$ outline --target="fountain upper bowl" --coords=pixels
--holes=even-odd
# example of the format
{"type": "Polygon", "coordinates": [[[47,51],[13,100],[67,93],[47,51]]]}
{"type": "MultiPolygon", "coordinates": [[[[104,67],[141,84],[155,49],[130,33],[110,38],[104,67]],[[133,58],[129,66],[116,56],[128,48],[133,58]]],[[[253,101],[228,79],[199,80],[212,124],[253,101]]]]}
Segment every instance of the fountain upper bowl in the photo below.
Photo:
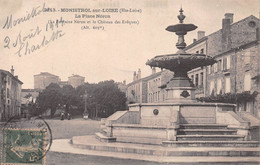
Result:
{"type": "Polygon", "coordinates": [[[146,64],[152,67],[157,67],[161,68],[168,69],[174,72],[174,71],[182,69],[186,71],[192,70],[192,69],[205,66],[211,65],[215,63],[216,62],[211,56],[207,56],[204,54],[194,54],[182,53],[178,53],[176,54],[160,55],[155,57],[150,60],[147,61],[146,64]]]}

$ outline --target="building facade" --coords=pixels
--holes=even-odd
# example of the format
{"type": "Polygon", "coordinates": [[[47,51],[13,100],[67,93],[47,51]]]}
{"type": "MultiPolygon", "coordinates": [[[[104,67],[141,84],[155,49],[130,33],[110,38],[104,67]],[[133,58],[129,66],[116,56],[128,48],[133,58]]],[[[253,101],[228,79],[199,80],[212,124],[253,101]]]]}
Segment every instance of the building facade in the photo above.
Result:
{"type": "MultiPolygon", "coordinates": [[[[208,84],[207,88],[209,89],[207,95],[213,95],[211,94],[217,95],[230,93],[234,93],[241,94],[246,92],[250,94],[256,94],[260,92],[260,68],[259,70],[260,62],[259,39],[240,46],[236,48],[218,55],[214,58],[218,61],[214,68],[214,66],[209,68],[208,77],[208,84]]],[[[248,100],[237,102],[237,112],[248,112],[256,116],[260,117],[260,99],[259,93],[255,98],[248,100]]]]}
{"type": "Polygon", "coordinates": [[[127,85],[125,80],[123,82],[119,82],[115,83],[117,84],[119,89],[120,89],[120,91],[126,94],[127,89],[127,85]]]}
{"type": "Polygon", "coordinates": [[[60,81],[60,80],[59,76],[54,75],[47,72],[41,72],[40,74],[36,75],[34,75],[34,89],[44,90],[46,87],[52,83],[54,83],[58,84],[60,81]]]}
{"type": "Polygon", "coordinates": [[[74,88],[76,88],[81,85],[84,85],[85,81],[85,77],[84,77],[77,75],[73,75],[69,77],[68,78],[68,84],[72,86],[74,88]]]}
{"type": "MultiPolygon", "coordinates": [[[[196,68],[188,72],[188,75],[191,80],[192,81],[196,88],[195,93],[196,97],[203,97],[205,96],[207,80],[206,67],[201,67],[203,68],[196,68]]],[[[198,36],[196,40],[195,38],[193,44],[190,45],[185,48],[186,52],[188,53],[203,54],[207,54],[207,37],[205,37],[205,32],[203,31],[198,31],[198,36]]]]}
{"type": "Polygon", "coordinates": [[[34,112],[30,112],[29,108],[28,107],[33,104],[36,103],[36,100],[39,95],[39,94],[41,90],[37,89],[22,89],[21,92],[21,116],[24,117],[28,117],[28,115],[32,115],[34,114],[30,114],[34,112]]]}
{"type": "Polygon", "coordinates": [[[22,89],[21,92],[21,101],[22,105],[23,105],[27,104],[31,102],[35,103],[36,100],[39,95],[40,91],[41,90],[31,89],[22,89]]]}
{"type": "Polygon", "coordinates": [[[74,88],[76,88],[81,85],[84,85],[85,81],[85,77],[84,77],[77,75],[73,75],[69,77],[68,76],[68,81],[61,81],[61,79],[57,76],[47,72],[41,72],[40,74],[36,75],[34,75],[34,89],[39,90],[43,90],[49,85],[52,83],[60,84],[58,85],[61,87],[62,87],[66,85],[70,85],[74,88]]]}
{"type": "MultiPolygon", "coordinates": [[[[229,93],[234,94],[240,94],[244,92],[253,93],[259,93],[259,74],[260,76],[259,68],[260,64],[259,60],[260,56],[259,47],[259,36],[260,20],[252,15],[240,21],[233,23],[233,13],[226,13],[224,19],[222,19],[222,29],[207,36],[203,35],[203,37],[196,40],[190,45],[185,48],[188,53],[202,53],[214,57],[217,62],[214,65],[202,68],[197,68],[189,72],[188,74],[197,88],[196,93],[196,97],[200,97],[207,96],[205,97],[227,94],[229,93]]],[[[255,99],[250,101],[237,102],[237,111],[242,111],[249,112],[255,116],[260,117],[259,96],[258,94],[255,99]]]]}
{"type": "Polygon", "coordinates": [[[156,73],[152,74],[152,75],[147,77],[147,93],[148,97],[147,102],[150,103],[155,103],[164,102],[166,99],[166,93],[167,95],[166,88],[165,90],[166,85],[174,75],[174,73],[168,70],[163,70],[163,71],[156,73]]]}
{"type": "Polygon", "coordinates": [[[154,67],[152,70],[152,74],[146,77],[142,78],[140,77],[141,73],[140,69],[136,75],[136,71],[134,74],[133,82],[129,83],[127,89],[126,96],[127,94],[128,103],[155,103],[164,101],[166,97],[166,91],[164,87],[163,86],[173,77],[174,73],[168,70],[164,70],[156,73],[156,71],[154,67]]]}
{"type": "Polygon", "coordinates": [[[0,97],[0,121],[5,121],[14,116],[20,116],[21,114],[21,87],[23,83],[18,79],[18,76],[14,76],[14,70],[12,67],[11,72],[3,70],[0,70],[0,90],[1,88],[0,97]]]}
{"type": "Polygon", "coordinates": [[[147,85],[147,82],[142,79],[141,76],[141,71],[139,68],[138,73],[134,72],[133,77],[133,82],[127,84],[126,96],[127,96],[127,103],[131,104],[132,103],[143,103],[147,102],[147,97],[145,89],[147,85]]]}

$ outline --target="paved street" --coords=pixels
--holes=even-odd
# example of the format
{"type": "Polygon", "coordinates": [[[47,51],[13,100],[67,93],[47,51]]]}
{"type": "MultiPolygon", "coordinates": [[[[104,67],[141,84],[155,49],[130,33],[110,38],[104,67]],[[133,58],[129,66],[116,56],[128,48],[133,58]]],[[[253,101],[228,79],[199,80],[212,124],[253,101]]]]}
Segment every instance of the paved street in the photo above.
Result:
{"type": "Polygon", "coordinates": [[[148,162],[142,161],[132,160],[118,159],[105,157],[91,156],[75,154],[71,154],[52,152],[48,152],[46,159],[47,157],[46,164],[49,165],[92,165],[160,165],[157,163],[148,162]]]}
{"type": "Polygon", "coordinates": [[[99,130],[99,121],[91,120],[90,119],[86,120],[79,118],[78,119],[66,120],[60,121],[62,120],[56,119],[52,120],[48,119],[45,120],[48,124],[49,125],[52,132],[53,139],[68,139],[74,137],[72,136],[77,136],[93,134],[99,130]]]}
{"type": "MultiPolygon", "coordinates": [[[[46,156],[46,164],[49,165],[75,165],[73,164],[82,165],[105,165],[103,164],[110,165],[158,165],[158,163],[155,163],[135,160],[117,159],[113,158],[103,157],[84,155],[79,154],[61,153],[57,152],[49,151],[46,156]]],[[[75,136],[88,135],[93,134],[99,130],[99,121],[89,120],[84,120],[80,118],[78,119],[66,120],[62,121],[58,119],[47,119],[45,120],[49,125],[51,129],[54,141],[56,139],[69,139],[75,136]]],[[[0,134],[0,140],[1,142],[2,135],[2,131],[0,134]]],[[[1,123],[0,126],[4,124],[5,123],[1,123]]]]}
{"type": "MultiPolygon", "coordinates": [[[[163,165],[176,164],[174,163],[162,163],[148,162],[155,158],[150,158],[146,154],[140,157],[146,157],[147,161],[139,160],[132,160],[128,158],[135,155],[129,153],[127,157],[123,155],[126,155],[121,153],[120,159],[111,157],[117,157],[117,155],[108,155],[114,153],[109,153],[101,154],[107,156],[98,156],[97,151],[92,151],[73,147],[69,142],[69,141],[73,136],[92,135],[99,130],[99,121],[78,119],[68,120],[63,121],[56,119],[46,119],[45,121],[48,123],[52,131],[53,137],[55,144],[53,143],[51,150],[47,153],[46,158],[46,164],[49,165],[93,165],[163,165]],[[57,143],[57,141],[64,142],[64,141],[67,143],[57,143]],[[56,140],[60,138],[62,140],[56,140]]],[[[186,164],[191,164],[190,161],[194,163],[195,159],[202,161],[205,157],[170,157],[164,159],[172,159],[176,162],[186,160],[190,162],[186,164]]],[[[237,159],[247,159],[244,157],[238,158],[230,157],[228,161],[233,161],[237,159]]],[[[210,160],[208,161],[220,160],[222,159],[218,157],[214,157],[214,160],[210,160]]],[[[257,157],[252,158],[257,160],[257,157]]],[[[4,124],[0,123],[0,126],[4,124]]],[[[113,154],[119,154],[118,152],[113,154]]],[[[208,159],[213,159],[209,157],[208,159]]],[[[0,137],[2,138],[2,134],[0,137]]],[[[103,151],[98,151],[99,152],[103,151]]]]}
{"type": "MultiPolygon", "coordinates": [[[[103,164],[110,165],[156,165],[159,163],[154,163],[141,161],[131,160],[124,160],[112,158],[83,155],[75,154],[62,153],[54,152],[51,151],[47,153],[46,160],[46,164],[49,165],[70,165],[74,164],[83,165],[105,165],[103,164]]],[[[65,121],[57,120],[46,120],[46,121],[49,125],[52,131],[53,137],[53,139],[68,139],[73,137],[74,136],[79,136],[84,135],[93,134],[98,131],[99,127],[99,121],[88,120],[78,119],[74,119],[72,120],[63,120],[65,121]]]]}

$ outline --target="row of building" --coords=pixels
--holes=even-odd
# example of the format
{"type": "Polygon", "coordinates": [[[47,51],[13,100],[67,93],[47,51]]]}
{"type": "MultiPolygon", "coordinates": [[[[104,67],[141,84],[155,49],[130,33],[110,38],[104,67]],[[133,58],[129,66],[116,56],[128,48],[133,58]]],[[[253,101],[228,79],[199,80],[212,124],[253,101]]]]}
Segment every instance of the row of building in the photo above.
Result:
{"type": "Polygon", "coordinates": [[[12,67],[10,71],[0,69],[0,121],[5,121],[9,119],[10,117],[15,116],[21,116],[22,114],[22,106],[29,103],[33,101],[34,102],[39,94],[39,92],[43,90],[49,85],[52,83],[56,83],[60,85],[62,87],[65,85],[70,85],[74,87],[75,88],[85,83],[85,77],[84,77],[77,75],[73,75],[69,77],[68,76],[68,81],[61,81],[59,77],[50,73],[46,72],[42,72],[38,75],[34,75],[34,89],[22,89],[22,84],[23,84],[18,78],[18,76],[15,76],[13,66],[12,67]]]}
{"type": "MultiPolygon", "coordinates": [[[[185,48],[186,53],[192,53],[197,54],[199,53],[214,57],[218,61],[214,65],[191,70],[188,75],[196,88],[195,94],[197,98],[202,97],[208,97],[214,95],[218,95],[230,93],[237,93],[235,94],[246,92],[256,94],[260,92],[260,52],[259,48],[260,38],[260,19],[252,15],[233,24],[233,13],[226,13],[224,18],[222,20],[222,28],[219,30],[205,37],[205,31],[198,31],[198,36],[192,43],[185,48]]],[[[141,72],[139,69],[138,73],[134,73],[134,81],[128,84],[127,92],[127,96],[129,103],[151,103],[162,102],[164,101],[166,92],[164,86],[172,77],[175,74],[167,70],[163,70],[159,72],[155,73],[154,68],[153,69],[152,74],[141,79],[141,72]]],[[[248,112],[260,118],[260,94],[254,99],[237,103],[237,110],[248,112]]]]}

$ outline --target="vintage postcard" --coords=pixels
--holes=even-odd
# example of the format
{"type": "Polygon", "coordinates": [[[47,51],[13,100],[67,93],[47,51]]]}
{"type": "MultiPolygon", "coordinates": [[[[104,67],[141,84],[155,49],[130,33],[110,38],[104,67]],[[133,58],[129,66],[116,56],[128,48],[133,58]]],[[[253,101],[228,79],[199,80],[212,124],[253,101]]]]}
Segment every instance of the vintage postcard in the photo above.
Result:
{"type": "Polygon", "coordinates": [[[17,165],[28,164],[42,165],[103,164],[143,165],[158,164],[260,164],[260,45],[260,0],[220,0],[216,1],[202,0],[68,0],[0,0],[0,154],[0,164],[13,164],[17,165]]]}

